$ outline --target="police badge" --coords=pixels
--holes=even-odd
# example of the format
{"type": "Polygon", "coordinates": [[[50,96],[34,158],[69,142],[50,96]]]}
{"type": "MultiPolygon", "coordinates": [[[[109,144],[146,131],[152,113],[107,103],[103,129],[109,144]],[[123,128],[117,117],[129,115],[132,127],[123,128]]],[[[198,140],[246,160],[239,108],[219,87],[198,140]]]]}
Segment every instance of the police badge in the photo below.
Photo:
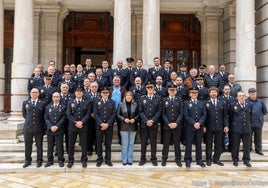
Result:
{"type": "Polygon", "coordinates": [[[168,101],[166,101],[165,105],[168,106],[168,101]]]}
{"type": "Polygon", "coordinates": [[[49,112],[52,112],[52,110],[53,109],[49,108],[49,112]]]}
{"type": "Polygon", "coordinates": [[[155,71],[153,71],[152,74],[155,74],[155,71]]]}
{"type": "Polygon", "coordinates": [[[192,104],[190,102],[189,107],[190,108],[192,108],[192,104]]]}
{"type": "Polygon", "coordinates": [[[29,81],[32,83],[33,83],[33,80],[29,81]]]}
{"type": "Polygon", "coordinates": [[[45,90],[41,89],[41,93],[45,92],[43,91],[45,90]]]}
{"type": "Polygon", "coordinates": [[[237,106],[234,106],[234,107],[235,112],[238,108],[237,106]]]}
{"type": "Polygon", "coordinates": [[[206,107],[209,108],[210,104],[209,106],[209,102],[208,104],[207,102],[206,107]]]}
{"type": "Polygon", "coordinates": [[[74,108],[75,106],[74,102],[73,104],[72,102],[71,107],[74,108]]]}
{"type": "Polygon", "coordinates": [[[101,105],[101,102],[98,102],[98,105],[101,105]]]}
{"type": "Polygon", "coordinates": [[[134,74],[136,75],[137,73],[135,70],[134,74]]]}
{"type": "Polygon", "coordinates": [[[143,100],[143,103],[146,104],[146,100],[143,100]]]}
{"type": "Polygon", "coordinates": [[[29,108],[29,104],[26,104],[25,107],[27,110],[29,108]]]}

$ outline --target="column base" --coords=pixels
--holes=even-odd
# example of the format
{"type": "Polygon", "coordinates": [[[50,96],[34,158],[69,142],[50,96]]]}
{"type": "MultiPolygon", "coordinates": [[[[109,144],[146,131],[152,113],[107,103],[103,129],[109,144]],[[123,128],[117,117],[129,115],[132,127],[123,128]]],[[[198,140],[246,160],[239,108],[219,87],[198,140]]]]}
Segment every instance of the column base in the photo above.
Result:
{"type": "Polygon", "coordinates": [[[24,122],[24,118],[22,116],[21,112],[11,112],[9,117],[6,119],[10,122],[24,122]]]}
{"type": "Polygon", "coordinates": [[[22,122],[12,122],[5,120],[0,122],[0,142],[4,141],[7,142],[16,141],[18,140],[18,136],[22,134],[23,133],[23,129],[24,123],[22,122]]]}

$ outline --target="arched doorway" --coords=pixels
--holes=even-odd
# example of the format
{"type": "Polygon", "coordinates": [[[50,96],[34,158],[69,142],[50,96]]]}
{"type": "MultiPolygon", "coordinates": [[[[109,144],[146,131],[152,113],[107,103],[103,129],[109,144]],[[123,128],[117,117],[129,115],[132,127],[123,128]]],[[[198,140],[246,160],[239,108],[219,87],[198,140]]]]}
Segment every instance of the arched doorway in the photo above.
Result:
{"type": "Polygon", "coordinates": [[[201,56],[200,58],[201,50],[201,28],[199,20],[192,14],[161,14],[160,19],[161,29],[160,27],[161,35],[160,39],[161,53],[161,57],[162,63],[166,59],[170,59],[173,65],[173,69],[177,70],[180,63],[184,62],[188,65],[188,69],[193,67],[197,68],[200,64],[201,56]]]}
{"type": "Polygon", "coordinates": [[[113,43],[113,18],[109,12],[70,12],[64,21],[63,46],[63,66],[66,64],[84,64],[86,58],[91,58],[93,61],[93,66],[97,67],[101,65],[102,60],[106,59],[111,62],[112,61],[113,43]]]}

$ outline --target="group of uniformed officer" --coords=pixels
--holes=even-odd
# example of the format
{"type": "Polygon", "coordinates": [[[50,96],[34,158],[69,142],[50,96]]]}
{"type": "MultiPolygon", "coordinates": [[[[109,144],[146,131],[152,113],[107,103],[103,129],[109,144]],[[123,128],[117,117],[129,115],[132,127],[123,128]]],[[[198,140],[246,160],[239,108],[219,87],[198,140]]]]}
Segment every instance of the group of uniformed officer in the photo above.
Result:
{"type": "Polygon", "coordinates": [[[219,67],[220,72],[215,74],[215,66],[209,66],[209,73],[204,73],[205,65],[200,65],[198,74],[197,69],[191,69],[189,75],[186,65],[182,62],[179,72],[172,71],[169,60],[164,62],[164,68],[161,67],[160,60],[157,56],[154,60],[154,67],[147,70],[142,67],[142,60],[138,59],[134,68],[133,64],[134,58],[126,58],[128,68],[122,69],[122,61],[117,62],[117,68],[113,70],[109,69],[107,61],[103,61],[102,68],[93,69],[91,59],[86,60],[84,70],[82,65],[77,65],[77,73],[66,64],[63,75],[56,69],[53,60],[49,64],[48,70],[45,74],[39,68],[35,68],[34,73],[29,80],[28,87],[30,98],[23,103],[22,112],[25,119],[24,133],[25,141],[25,161],[24,168],[30,165],[32,160],[31,156],[33,139],[35,138],[37,149],[37,167],[41,166],[43,161],[42,156],[43,152],[42,147],[44,130],[47,135],[48,143],[48,160],[45,167],[54,164],[53,153],[55,143],[60,168],[64,166],[64,157],[63,138],[65,133],[66,149],[68,156],[68,168],[72,168],[74,161],[74,147],[78,134],[82,151],[81,159],[82,167],[87,167],[87,154],[92,155],[94,142],[96,142],[97,162],[96,166],[100,167],[103,161],[102,150],[103,137],[105,137],[105,162],[108,166],[112,166],[111,157],[111,148],[113,127],[116,117],[116,105],[109,92],[113,91],[112,79],[116,76],[121,79],[120,86],[132,92],[135,100],[139,105],[139,120],[141,140],[141,158],[139,163],[140,167],[146,163],[146,151],[149,138],[151,149],[151,161],[154,166],[158,166],[156,157],[158,127],[161,126],[161,143],[163,143],[162,160],[162,166],[166,166],[170,144],[174,144],[176,166],[182,167],[180,145],[181,141],[186,147],[184,159],[187,167],[191,167],[192,157],[192,144],[196,146],[196,163],[202,167],[206,166],[202,160],[202,151],[201,144],[205,133],[206,153],[206,162],[209,167],[212,162],[223,167],[220,156],[224,149],[222,138],[229,132],[230,144],[234,166],[238,166],[238,152],[241,138],[243,142],[243,161],[246,166],[251,167],[249,154],[250,149],[252,104],[245,101],[245,95],[242,91],[233,89],[237,96],[230,96],[230,91],[236,83],[230,81],[223,65],[219,67]],[[212,157],[212,147],[214,141],[214,154],[212,157]],[[192,87],[187,87],[187,82],[192,87]]]}

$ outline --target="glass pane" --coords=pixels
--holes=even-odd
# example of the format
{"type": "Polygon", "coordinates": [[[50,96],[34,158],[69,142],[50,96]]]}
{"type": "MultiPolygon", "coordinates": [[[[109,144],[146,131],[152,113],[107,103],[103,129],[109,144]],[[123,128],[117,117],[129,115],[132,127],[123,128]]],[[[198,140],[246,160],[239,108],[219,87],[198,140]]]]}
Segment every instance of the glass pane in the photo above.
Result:
{"type": "Polygon", "coordinates": [[[179,66],[181,63],[185,63],[188,67],[189,63],[189,51],[187,50],[181,50],[177,51],[177,66],[179,71],[179,66]]]}
{"type": "Polygon", "coordinates": [[[193,63],[193,67],[198,68],[199,66],[199,52],[194,50],[192,54],[193,63]]]}
{"type": "Polygon", "coordinates": [[[170,60],[172,63],[174,61],[173,54],[173,50],[162,50],[161,53],[161,63],[164,63],[165,60],[170,60]]]}

